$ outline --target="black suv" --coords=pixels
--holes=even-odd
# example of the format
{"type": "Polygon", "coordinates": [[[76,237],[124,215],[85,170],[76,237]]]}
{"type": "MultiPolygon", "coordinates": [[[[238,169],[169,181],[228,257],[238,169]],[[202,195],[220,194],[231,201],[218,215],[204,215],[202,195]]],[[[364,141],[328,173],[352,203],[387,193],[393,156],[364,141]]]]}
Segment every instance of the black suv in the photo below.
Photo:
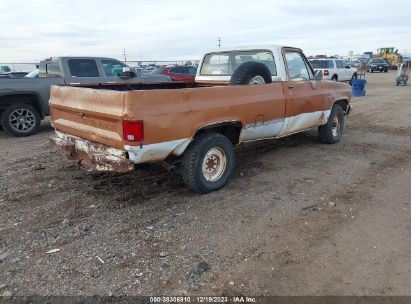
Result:
{"type": "Polygon", "coordinates": [[[383,72],[388,72],[388,65],[385,60],[381,59],[371,59],[368,64],[367,67],[367,71],[372,73],[375,71],[383,72]]]}

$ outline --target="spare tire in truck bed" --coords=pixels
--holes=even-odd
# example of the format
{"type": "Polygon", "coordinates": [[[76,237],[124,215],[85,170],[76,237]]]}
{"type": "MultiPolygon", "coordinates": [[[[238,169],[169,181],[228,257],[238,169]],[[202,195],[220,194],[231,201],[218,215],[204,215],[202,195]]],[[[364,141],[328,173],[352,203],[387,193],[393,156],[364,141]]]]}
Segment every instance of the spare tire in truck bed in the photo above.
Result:
{"type": "Polygon", "coordinates": [[[235,70],[231,77],[229,85],[259,84],[270,83],[272,82],[272,80],[270,71],[265,64],[258,62],[250,61],[242,64],[235,70]]]}

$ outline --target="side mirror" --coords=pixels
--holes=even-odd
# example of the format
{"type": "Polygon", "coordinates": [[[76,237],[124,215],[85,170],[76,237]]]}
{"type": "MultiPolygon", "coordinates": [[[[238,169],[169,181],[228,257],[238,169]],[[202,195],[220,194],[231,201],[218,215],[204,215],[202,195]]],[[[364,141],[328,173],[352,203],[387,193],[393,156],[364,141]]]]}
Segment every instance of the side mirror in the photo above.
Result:
{"type": "Polygon", "coordinates": [[[323,74],[322,70],[316,70],[314,75],[314,79],[315,81],[319,81],[323,79],[323,74]]]}
{"type": "Polygon", "coordinates": [[[126,80],[130,79],[136,76],[137,75],[133,72],[132,72],[130,67],[123,67],[123,71],[121,77],[121,79],[126,80]]]}

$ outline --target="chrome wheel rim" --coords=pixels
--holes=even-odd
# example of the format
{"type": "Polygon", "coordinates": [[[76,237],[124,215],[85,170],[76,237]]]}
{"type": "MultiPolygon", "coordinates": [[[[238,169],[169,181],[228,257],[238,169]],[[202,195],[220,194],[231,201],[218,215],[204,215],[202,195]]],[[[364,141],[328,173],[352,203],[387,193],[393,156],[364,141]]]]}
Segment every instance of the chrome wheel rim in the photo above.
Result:
{"type": "Polygon", "coordinates": [[[340,122],[338,116],[336,116],[333,118],[332,125],[332,134],[334,137],[338,136],[338,135],[340,131],[340,122]]]}
{"type": "Polygon", "coordinates": [[[35,124],[35,116],[30,110],[26,109],[22,108],[24,109],[17,109],[13,110],[9,116],[9,123],[12,128],[16,131],[21,132],[28,132],[32,130],[34,128],[35,124]]]}
{"type": "Polygon", "coordinates": [[[226,169],[227,163],[227,158],[225,152],[220,148],[215,147],[209,150],[206,154],[203,160],[202,167],[202,173],[206,181],[214,182],[221,178],[224,173],[226,169]]]}
{"type": "Polygon", "coordinates": [[[265,81],[263,77],[258,75],[256,76],[255,76],[250,80],[249,84],[254,85],[261,84],[265,84],[265,81]]]}

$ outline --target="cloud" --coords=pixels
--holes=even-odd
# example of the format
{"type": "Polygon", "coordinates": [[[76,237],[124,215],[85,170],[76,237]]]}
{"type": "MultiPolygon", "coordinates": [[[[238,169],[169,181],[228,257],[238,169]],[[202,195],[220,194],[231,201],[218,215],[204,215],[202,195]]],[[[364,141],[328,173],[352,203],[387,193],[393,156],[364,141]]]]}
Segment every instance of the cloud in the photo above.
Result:
{"type": "Polygon", "coordinates": [[[300,47],[310,54],[337,54],[346,55],[351,49],[355,52],[374,51],[381,46],[390,45],[398,47],[400,51],[411,50],[411,21],[407,10],[408,0],[397,0],[393,6],[376,4],[375,1],[356,1],[352,0],[338,1],[263,0],[255,1],[236,0],[220,1],[213,0],[203,1],[190,1],[186,0],[172,1],[163,0],[151,1],[120,0],[107,2],[92,0],[75,1],[49,0],[26,1],[0,0],[2,11],[0,41],[0,61],[31,61],[51,56],[64,55],[77,55],[106,56],[120,58],[124,48],[128,51],[128,58],[136,60],[199,58],[203,52],[216,47],[217,37],[221,37],[223,46],[266,43],[286,44],[300,47]]]}

